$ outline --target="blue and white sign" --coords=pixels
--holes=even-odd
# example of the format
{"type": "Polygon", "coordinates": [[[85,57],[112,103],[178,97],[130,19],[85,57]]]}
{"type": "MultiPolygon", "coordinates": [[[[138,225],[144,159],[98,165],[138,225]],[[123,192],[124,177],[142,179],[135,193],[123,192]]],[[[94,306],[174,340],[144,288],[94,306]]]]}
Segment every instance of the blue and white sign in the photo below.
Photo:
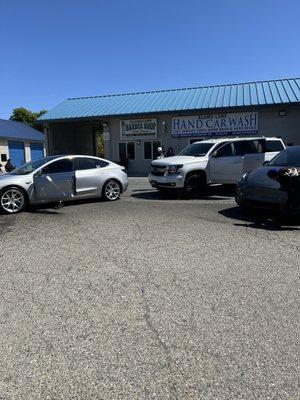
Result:
{"type": "Polygon", "coordinates": [[[245,112],[243,113],[229,113],[209,114],[193,116],[177,117],[172,118],[172,137],[178,137],[208,136],[213,135],[219,136],[243,134],[246,135],[258,133],[258,112],[245,112]]]}

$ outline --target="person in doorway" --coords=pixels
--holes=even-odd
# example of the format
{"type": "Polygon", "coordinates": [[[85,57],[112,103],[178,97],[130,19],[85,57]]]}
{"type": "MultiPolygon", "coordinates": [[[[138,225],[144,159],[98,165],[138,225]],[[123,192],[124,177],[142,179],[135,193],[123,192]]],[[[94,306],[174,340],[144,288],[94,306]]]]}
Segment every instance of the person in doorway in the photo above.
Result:
{"type": "Polygon", "coordinates": [[[5,166],[5,170],[6,172],[10,172],[14,170],[15,168],[16,167],[12,165],[14,164],[12,164],[10,159],[8,159],[6,164],[5,166]]]}
{"type": "Polygon", "coordinates": [[[174,152],[172,147],[170,146],[167,151],[166,153],[166,157],[170,157],[174,156],[174,152]]]}
{"type": "Polygon", "coordinates": [[[267,174],[269,178],[270,178],[276,181],[280,184],[281,190],[285,191],[287,195],[287,201],[281,204],[280,214],[272,220],[272,225],[279,228],[289,219],[300,211],[300,171],[296,168],[282,168],[278,170],[274,169],[269,170],[267,174]]]}
{"type": "Polygon", "coordinates": [[[121,158],[119,162],[119,165],[123,166],[125,169],[126,173],[128,173],[129,161],[129,157],[124,156],[122,157],[121,158]]]}
{"type": "Polygon", "coordinates": [[[162,147],[158,147],[157,150],[157,152],[156,159],[160,159],[164,158],[164,152],[162,147]]]}

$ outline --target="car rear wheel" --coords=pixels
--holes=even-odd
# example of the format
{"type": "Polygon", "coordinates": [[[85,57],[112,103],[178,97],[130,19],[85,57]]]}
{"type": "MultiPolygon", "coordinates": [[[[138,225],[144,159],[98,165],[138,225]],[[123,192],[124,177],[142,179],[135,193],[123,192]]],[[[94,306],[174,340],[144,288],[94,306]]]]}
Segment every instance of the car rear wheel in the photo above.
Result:
{"type": "Polygon", "coordinates": [[[121,192],[121,187],[120,183],[115,180],[110,180],[106,182],[103,189],[103,196],[102,194],[103,199],[109,201],[113,201],[117,200],[120,196],[121,192]]]}
{"type": "Polygon", "coordinates": [[[27,204],[27,199],[25,193],[20,189],[16,187],[8,187],[10,188],[6,188],[0,192],[0,209],[3,213],[8,214],[14,214],[23,211],[27,204]]]}

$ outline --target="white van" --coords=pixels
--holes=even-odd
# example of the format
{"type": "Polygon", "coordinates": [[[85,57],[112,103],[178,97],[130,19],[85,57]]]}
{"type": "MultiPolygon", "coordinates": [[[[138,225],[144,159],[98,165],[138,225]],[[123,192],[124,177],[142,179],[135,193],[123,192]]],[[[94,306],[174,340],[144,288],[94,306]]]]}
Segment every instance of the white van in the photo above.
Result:
{"type": "Polygon", "coordinates": [[[207,184],[236,184],[243,173],[245,168],[244,161],[246,157],[254,159],[255,168],[267,161],[271,160],[275,155],[285,148],[282,139],[274,137],[267,138],[263,137],[244,137],[242,138],[227,138],[206,140],[195,142],[180,152],[177,156],[169,157],[152,161],[149,177],[149,181],[152,186],[159,189],[183,189],[186,193],[195,192],[200,192],[205,188],[207,184]]]}

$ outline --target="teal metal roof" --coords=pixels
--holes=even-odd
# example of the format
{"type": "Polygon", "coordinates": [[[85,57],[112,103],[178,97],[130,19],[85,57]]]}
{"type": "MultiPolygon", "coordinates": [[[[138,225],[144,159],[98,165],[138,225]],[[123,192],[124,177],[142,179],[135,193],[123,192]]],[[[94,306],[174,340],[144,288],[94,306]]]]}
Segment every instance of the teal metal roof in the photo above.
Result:
{"type": "Polygon", "coordinates": [[[300,101],[300,78],[295,78],[291,79],[286,79],[243,83],[168,90],[97,96],[93,97],[71,98],[61,103],[39,118],[40,121],[110,116],[153,113],[177,111],[196,110],[250,106],[295,103],[300,101]]]}

